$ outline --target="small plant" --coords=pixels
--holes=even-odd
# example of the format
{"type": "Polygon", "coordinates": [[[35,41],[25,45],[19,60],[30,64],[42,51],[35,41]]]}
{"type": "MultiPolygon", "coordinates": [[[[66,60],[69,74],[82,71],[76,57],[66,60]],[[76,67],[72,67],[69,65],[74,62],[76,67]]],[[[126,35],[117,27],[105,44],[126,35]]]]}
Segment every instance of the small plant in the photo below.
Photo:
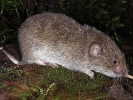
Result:
{"type": "Polygon", "coordinates": [[[46,90],[45,92],[44,89],[39,89],[40,91],[40,95],[37,100],[43,100],[47,98],[45,97],[52,95],[54,90],[55,90],[56,85],[54,84],[56,83],[52,83],[46,90]]]}

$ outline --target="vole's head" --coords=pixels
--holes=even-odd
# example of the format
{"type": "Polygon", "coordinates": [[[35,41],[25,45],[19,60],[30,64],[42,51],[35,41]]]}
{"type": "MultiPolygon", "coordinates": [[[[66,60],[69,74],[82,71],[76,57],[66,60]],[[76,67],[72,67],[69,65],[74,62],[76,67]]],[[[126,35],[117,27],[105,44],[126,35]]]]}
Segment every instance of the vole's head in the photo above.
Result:
{"type": "Polygon", "coordinates": [[[123,76],[128,73],[127,66],[126,68],[126,63],[124,55],[117,46],[109,37],[102,33],[97,35],[99,36],[95,38],[95,42],[94,40],[93,42],[89,47],[89,59],[92,63],[94,68],[91,69],[93,70],[100,73],[104,74],[111,77],[119,77],[123,76]]]}

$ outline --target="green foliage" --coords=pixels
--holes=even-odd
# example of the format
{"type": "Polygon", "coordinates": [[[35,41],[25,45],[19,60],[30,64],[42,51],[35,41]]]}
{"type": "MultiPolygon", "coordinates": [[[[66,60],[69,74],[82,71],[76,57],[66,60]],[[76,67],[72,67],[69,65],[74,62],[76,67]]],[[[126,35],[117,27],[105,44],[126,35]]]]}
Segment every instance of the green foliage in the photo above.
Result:
{"type": "Polygon", "coordinates": [[[23,75],[23,71],[21,70],[16,70],[16,68],[7,68],[4,66],[0,66],[0,75],[2,79],[3,77],[3,80],[13,81],[16,80],[21,79],[23,75]]]}
{"type": "Polygon", "coordinates": [[[8,68],[4,67],[0,70],[4,70],[1,72],[1,76],[6,82],[4,80],[2,84],[1,82],[1,86],[0,88],[5,90],[7,95],[10,97],[15,99],[16,100],[28,100],[28,98],[35,100],[68,100],[68,99],[73,100],[82,99],[80,100],[88,99],[92,99],[96,100],[108,98],[108,95],[106,91],[103,91],[104,88],[102,87],[108,86],[109,83],[110,85],[109,79],[99,74],[95,74],[95,79],[90,79],[89,76],[86,75],[82,73],[74,72],[76,71],[71,71],[61,67],[53,69],[54,68],[49,67],[39,68],[31,66],[28,67],[23,70],[15,70],[15,68],[8,68]],[[8,75],[13,72],[16,76],[15,80],[14,81],[14,77],[10,77],[10,81],[12,82],[9,82],[9,78],[7,78],[8,75]],[[22,73],[25,73],[25,75],[22,75],[22,73]],[[33,68],[28,68],[31,67],[33,68]],[[21,80],[20,78],[21,76],[21,80]]]}

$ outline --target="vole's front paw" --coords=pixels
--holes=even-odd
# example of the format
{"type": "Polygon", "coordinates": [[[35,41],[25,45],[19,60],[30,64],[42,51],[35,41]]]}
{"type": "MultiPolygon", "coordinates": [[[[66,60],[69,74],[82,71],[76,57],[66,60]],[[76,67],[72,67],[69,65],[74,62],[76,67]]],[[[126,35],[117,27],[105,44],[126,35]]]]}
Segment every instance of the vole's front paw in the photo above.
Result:
{"type": "Polygon", "coordinates": [[[88,69],[86,72],[87,76],[88,74],[90,78],[93,79],[94,79],[94,72],[92,72],[92,71],[88,69]]]}

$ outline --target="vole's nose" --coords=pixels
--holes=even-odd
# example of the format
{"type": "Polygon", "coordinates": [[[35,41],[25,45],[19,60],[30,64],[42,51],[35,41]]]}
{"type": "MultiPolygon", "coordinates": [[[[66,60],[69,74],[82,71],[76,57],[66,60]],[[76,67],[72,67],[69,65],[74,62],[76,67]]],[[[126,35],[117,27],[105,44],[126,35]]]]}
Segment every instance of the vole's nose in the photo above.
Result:
{"type": "Polygon", "coordinates": [[[127,72],[126,68],[124,68],[120,66],[116,66],[114,70],[114,72],[118,75],[123,75],[127,73],[127,72]]]}

